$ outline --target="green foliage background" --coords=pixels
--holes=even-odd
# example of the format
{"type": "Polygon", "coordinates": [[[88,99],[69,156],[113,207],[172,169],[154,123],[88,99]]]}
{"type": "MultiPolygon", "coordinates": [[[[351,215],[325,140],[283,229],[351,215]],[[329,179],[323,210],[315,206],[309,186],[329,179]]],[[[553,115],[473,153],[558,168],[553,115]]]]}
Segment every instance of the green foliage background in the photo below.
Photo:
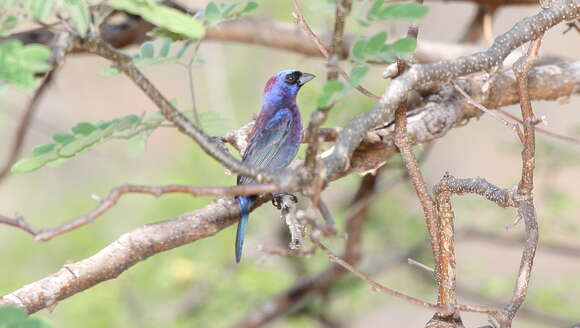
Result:
{"type": "MultiPolygon", "coordinates": [[[[153,257],[135,266],[116,279],[99,285],[59,303],[52,312],[42,311],[35,316],[57,327],[117,327],[225,327],[240,319],[257,306],[288,288],[299,278],[318,273],[328,265],[326,257],[320,254],[305,258],[269,258],[264,261],[257,247],[285,247],[287,234],[274,209],[264,206],[252,214],[245,256],[241,265],[233,265],[234,228],[226,229],[215,236],[153,257]],[[173,314],[174,304],[186,294],[198,295],[200,304],[178,317],[173,314]]],[[[171,128],[161,128],[151,133],[146,150],[139,158],[127,154],[129,142],[121,140],[103,144],[56,168],[47,167],[33,173],[13,175],[0,186],[0,210],[5,214],[21,213],[37,227],[51,227],[85,213],[96,205],[90,194],[105,196],[109,189],[123,183],[157,184],[232,185],[235,180],[187,138],[171,128]]],[[[259,110],[262,85],[274,72],[291,67],[314,73],[319,77],[300,92],[299,101],[305,123],[321,98],[335,99],[337,91],[346,94],[332,111],[327,126],[341,125],[372,106],[372,101],[345,85],[325,87],[324,78],[326,69],[320,60],[247,45],[203,42],[199,54],[203,61],[193,65],[198,111],[217,114],[228,122],[217,125],[216,130],[243,125],[259,110]],[[215,108],[211,96],[217,84],[226,108],[215,108]]],[[[210,197],[193,198],[182,195],[170,195],[155,199],[149,196],[130,195],[124,197],[115,208],[90,225],[59,237],[47,243],[35,243],[28,235],[7,227],[0,227],[0,294],[8,293],[57,270],[65,263],[88,257],[133,228],[199,208],[211,201],[210,197]]],[[[102,77],[98,74],[108,70],[107,63],[80,56],[69,60],[46,100],[26,149],[48,142],[54,134],[65,133],[78,122],[95,122],[125,117],[155,117],[156,110],[151,103],[126,97],[142,97],[123,76],[102,77]],[[74,69],[85,68],[86,77],[80,80],[74,69]]],[[[481,123],[471,123],[468,128],[455,131],[436,145],[435,153],[424,165],[429,184],[435,183],[445,170],[468,176],[482,175],[501,185],[511,185],[517,182],[519,148],[510,132],[502,130],[498,123],[484,118],[481,123]],[[508,171],[471,161],[485,145],[468,155],[456,153],[457,146],[476,135],[488,136],[492,130],[504,144],[500,147],[490,146],[486,153],[510,163],[508,171]]],[[[422,242],[425,237],[423,218],[413,192],[407,184],[397,184],[380,193],[372,205],[364,236],[365,258],[360,267],[364,270],[386,263],[398,253],[422,242]]],[[[562,176],[568,176],[578,169],[578,152],[549,139],[539,144],[539,208],[543,241],[575,241],[580,226],[576,219],[580,209],[571,195],[574,191],[541,179],[542,175],[557,169],[562,176]]],[[[312,314],[321,314],[348,322],[354,318],[382,311],[383,320],[395,321],[407,312],[426,322],[430,313],[372,291],[356,279],[344,278],[332,289],[327,304],[317,300],[308,311],[297,309],[285,319],[275,322],[271,327],[311,327],[320,325],[312,314]]],[[[511,292],[515,273],[519,262],[519,249],[461,240],[457,244],[460,281],[486,296],[506,300],[511,292]]],[[[540,249],[537,273],[532,282],[528,306],[572,320],[578,317],[580,287],[577,262],[549,257],[540,249]],[[554,274],[545,273],[556,267],[554,274]]],[[[513,212],[494,208],[478,198],[455,199],[458,226],[467,225],[502,234],[514,235],[521,227],[506,233],[503,227],[515,217],[513,212]]],[[[186,71],[177,65],[166,62],[144,71],[181,110],[190,110],[186,71]]],[[[412,295],[433,300],[433,282],[418,269],[403,264],[374,275],[381,282],[412,295]]],[[[323,195],[342,230],[348,202],[354,196],[360,177],[350,176],[333,184],[323,195]]],[[[22,108],[26,99],[20,91],[2,87],[0,102],[2,136],[7,140],[15,120],[10,108],[22,108]]],[[[330,29],[334,13],[332,0],[303,3],[306,17],[319,30],[330,29]]],[[[291,5],[287,2],[262,1],[255,14],[291,23],[291,5]]],[[[349,21],[349,31],[370,37],[380,35],[385,23],[366,27],[374,18],[355,12],[349,21]]],[[[368,66],[368,73],[359,77],[364,85],[379,95],[388,82],[381,79],[382,67],[368,66]]],[[[381,180],[385,184],[400,175],[398,159],[393,159],[381,180]]],[[[403,29],[390,28],[388,44],[405,34],[403,29]]],[[[339,252],[344,241],[337,239],[327,243],[339,252]]],[[[148,57],[148,50],[134,48],[126,51],[148,57]]],[[[520,320],[527,327],[546,327],[542,323],[520,320]]],[[[430,265],[429,251],[415,258],[430,265]]],[[[347,71],[363,67],[355,62],[347,71]]],[[[477,317],[473,322],[485,323],[485,318],[477,317]]],[[[361,59],[374,54],[362,52],[361,59]]]]}

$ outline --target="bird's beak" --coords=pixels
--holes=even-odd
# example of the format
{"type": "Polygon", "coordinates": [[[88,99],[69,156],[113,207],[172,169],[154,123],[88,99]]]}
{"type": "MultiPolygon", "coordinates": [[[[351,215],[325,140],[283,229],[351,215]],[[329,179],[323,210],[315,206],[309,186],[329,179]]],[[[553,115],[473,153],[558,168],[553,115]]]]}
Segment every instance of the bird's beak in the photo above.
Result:
{"type": "Polygon", "coordinates": [[[301,86],[308,82],[316,77],[314,74],[306,73],[303,72],[299,79],[298,80],[299,86],[301,86]]]}

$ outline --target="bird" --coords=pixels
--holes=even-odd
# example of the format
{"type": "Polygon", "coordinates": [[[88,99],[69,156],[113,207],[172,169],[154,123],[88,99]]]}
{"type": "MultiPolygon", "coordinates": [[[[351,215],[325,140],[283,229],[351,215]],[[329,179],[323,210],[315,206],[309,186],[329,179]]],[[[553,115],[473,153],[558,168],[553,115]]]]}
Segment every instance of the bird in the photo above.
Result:
{"type": "MultiPolygon", "coordinates": [[[[302,136],[302,125],[300,111],[296,102],[296,96],[302,86],[313,79],[316,75],[291,69],[281,71],[271,77],[265,85],[261,110],[249,135],[248,144],[242,155],[242,163],[248,166],[260,169],[278,170],[287,167],[297,154],[302,136]]],[[[235,260],[238,264],[241,259],[245,233],[249,217],[250,210],[258,195],[250,195],[248,196],[238,196],[237,200],[240,210],[240,217],[237,228],[235,246],[235,260]]],[[[244,185],[256,183],[254,179],[239,175],[237,179],[237,185],[244,185]]]]}

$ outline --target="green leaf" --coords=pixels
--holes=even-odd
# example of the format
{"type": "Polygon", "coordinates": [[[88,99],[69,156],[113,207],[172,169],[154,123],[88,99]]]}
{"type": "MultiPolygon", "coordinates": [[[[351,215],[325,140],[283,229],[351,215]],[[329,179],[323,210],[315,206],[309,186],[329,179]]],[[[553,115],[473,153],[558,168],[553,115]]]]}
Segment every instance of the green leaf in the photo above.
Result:
{"type": "Polygon", "coordinates": [[[355,42],[355,43],[352,48],[351,53],[351,57],[356,61],[364,61],[365,54],[365,50],[368,43],[364,40],[360,39],[355,42]]]}
{"type": "Polygon", "coordinates": [[[184,38],[181,34],[175,33],[164,28],[161,28],[157,27],[155,28],[146,34],[148,35],[155,38],[155,37],[162,38],[168,38],[172,41],[179,41],[184,39],[184,38]]]}
{"type": "Polygon", "coordinates": [[[393,45],[393,49],[398,52],[405,53],[413,52],[416,48],[417,44],[417,40],[413,38],[409,37],[406,37],[396,41],[393,45]]]}
{"type": "Polygon", "coordinates": [[[380,52],[387,39],[387,33],[385,32],[380,32],[368,40],[368,41],[365,48],[365,52],[368,53],[375,53],[380,52]]]}
{"type": "Polygon", "coordinates": [[[420,19],[428,13],[429,9],[427,6],[413,2],[407,3],[398,3],[390,5],[383,9],[379,15],[380,19],[398,19],[405,20],[420,19]]]}
{"type": "Polygon", "coordinates": [[[123,10],[142,17],[146,20],[153,24],[167,29],[175,33],[181,34],[192,39],[200,39],[204,36],[205,32],[203,25],[192,17],[178,10],[162,5],[150,2],[135,0],[111,0],[108,4],[116,9],[123,10]]]}
{"type": "Polygon", "coordinates": [[[215,2],[209,2],[204,11],[204,17],[207,21],[210,26],[212,26],[218,23],[222,20],[222,16],[218,7],[215,2]]]}
{"type": "Polygon", "coordinates": [[[97,128],[102,130],[108,128],[112,123],[112,121],[100,121],[95,124],[97,127],[97,128]]]}
{"type": "Polygon", "coordinates": [[[65,145],[71,142],[75,139],[75,136],[70,134],[65,134],[57,133],[52,136],[52,139],[57,143],[65,145]]]}
{"type": "Polygon", "coordinates": [[[89,10],[88,6],[85,0],[64,0],[63,7],[70,17],[75,24],[78,32],[81,37],[86,37],[91,21],[89,10]]]}
{"type": "MultiPolygon", "coordinates": [[[[79,123],[72,127],[74,135],[57,133],[52,136],[54,143],[42,145],[34,148],[30,156],[22,158],[11,168],[12,172],[24,173],[39,169],[46,165],[56,167],[76,156],[91,149],[104,142],[117,139],[130,140],[129,147],[129,155],[134,156],[144,151],[146,140],[150,134],[164,123],[166,119],[158,112],[149,116],[131,114],[121,118],[100,121],[96,123],[84,122],[79,123]]],[[[207,133],[214,135],[222,135],[231,129],[228,119],[222,117],[216,112],[200,113],[200,119],[207,133]]],[[[194,116],[192,111],[181,112],[188,117],[194,116]]],[[[3,328],[1,319],[0,328],[3,328]]]]}
{"type": "Polygon", "coordinates": [[[51,56],[50,50],[46,47],[42,45],[38,44],[31,44],[21,49],[18,54],[19,60],[28,65],[28,68],[35,72],[42,72],[46,70],[50,67],[45,61],[51,56]]]}
{"type": "Polygon", "coordinates": [[[24,6],[26,11],[29,16],[36,20],[41,22],[45,22],[53,13],[55,8],[56,0],[25,0],[24,6]]]}
{"type": "Polygon", "coordinates": [[[18,18],[15,16],[9,16],[3,21],[2,22],[0,26],[0,35],[4,35],[9,32],[13,29],[18,25],[18,18]]]}
{"type": "Polygon", "coordinates": [[[42,155],[50,152],[54,150],[56,145],[53,143],[49,143],[51,144],[46,144],[38,146],[36,146],[33,150],[33,154],[36,156],[42,155]]]}
{"type": "Polygon", "coordinates": [[[368,19],[371,20],[378,18],[381,10],[385,1],[386,0],[376,0],[369,10],[367,16],[368,19]]]}
{"type": "Polygon", "coordinates": [[[317,99],[317,105],[322,108],[330,106],[335,99],[338,93],[342,92],[344,89],[344,84],[339,81],[328,81],[323,87],[323,92],[321,96],[317,99]]]}
{"type": "Polygon", "coordinates": [[[329,93],[334,93],[339,92],[343,90],[344,86],[341,81],[328,81],[323,87],[323,91],[329,93]]]}
{"type": "Polygon", "coordinates": [[[27,319],[27,316],[23,310],[19,308],[13,307],[2,306],[0,309],[0,322],[3,326],[8,327],[16,326],[18,323],[23,321],[27,319]]]}
{"type": "Polygon", "coordinates": [[[163,57],[167,57],[169,53],[170,48],[172,43],[172,41],[170,38],[166,38],[166,37],[161,39],[161,48],[159,52],[159,56],[163,57]]]}
{"type": "Polygon", "coordinates": [[[222,14],[220,15],[224,18],[226,18],[230,17],[234,9],[238,7],[241,4],[238,2],[233,2],[229,4],[226,4],[222,3],[223,7],[222,14]]]}
{"type": "Polygon", "coordinates": [[[243,14],[249,13],[249,12],[253,11],[259,7],[259,5],[258,3],[254,1],[251,1],[246,4],[246,5],[241,11],[236,14],[236,18],[238,18],[243,14]]]}
{"type": "Polygon", "coordinates": [[[4,10],[5,12],[11,9],[12,9],[13,5],[14,5],[16,0],[0,0],[0,9],[4,10]]]}
{"type": "Polygon", "coordinates": [[[193,42],[193,40],[189,40],[185,41],[181,48],[180,48],[176,54],[177,59],[178,58],[181,58],[185,53],[186,51],[193,42]]]}
{"type": "Polygon", "coordinates": [[[45,46],[38,44],[34,44],[23,46],[21,42],[17,40],[8,40],[0,44],[0,82],[4,82],[12,84],[23,89],[29,90],[37,86],[39,81],[35,74],[49,70],[51,66],[48,62],[51,55],[50,50],[45,46]]]}
{"type": "Polygon", "coordinates": [[[90,134],[97,128],[94,124],[86,122],[82,122],[75,125],[72,129],[72,130],[75,134],[79,134],[85,136],[89,135],[90,134]]]}
{"type": "Polygon", "coordinates": [[[42,155],[36,156],[27,157],[23,158],[15,163],[11,168],[11,172],[16,173],[22,173],[31,172],[36,170],[42,167],[49,162],[58,159],[58,155],[54,152],[50,152],[42,155]]]}
{"type": "Polygon", "coordinates": [[[367,65],[363,65],[355,67],[351,70],[349,78],[348,83],[351,87],[355,87],[359,85],[363,77],[367,74],[369,70],[369,66],[367,65]]]}
{"type": "Polygon", "coordinates": [[[94,145],[103,138],[108,130],[95,130],[82,138],[77,138],[73,141],[62,147],[57,151],[59,157],[72,157],[80,153],[85,150],[94,145]]]}
{"type": "Polygon", "coordinates": [[[151,41],[143,43],[140,49],[140,56],[143,58],[153,58],[154,56],[154,46],[153,42],[149,42],[151,41]]]}

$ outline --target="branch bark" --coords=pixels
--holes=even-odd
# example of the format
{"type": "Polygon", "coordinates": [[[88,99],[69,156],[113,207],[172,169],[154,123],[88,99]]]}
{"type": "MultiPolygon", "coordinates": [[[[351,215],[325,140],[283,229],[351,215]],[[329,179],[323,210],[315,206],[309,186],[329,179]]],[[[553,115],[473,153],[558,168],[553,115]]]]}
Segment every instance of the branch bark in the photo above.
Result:
{"type": "Polygon", "coordinates": [[[220,196],[252,195],[257,194],[268,194],[280,191],[278,187],[272,184],[264,185],[246,185],[226,187],[195,187],[183,185],[151,186],[135,185],[127,184],[113,188],[105,198],[99,201],[99,205],[94,209],[88,213],[61,225],[51,228],[39,230],[31,226],[27,221],[20,217],[16,218],[9,218],[0,214],[0,224],[6,224],[18,228],[27,232],[34,236],[36,241],[47,241],[53,238],[91,223],[110,209],[115,206],[121,197],[126,194],[133,193],[149,194],[158,197],[165,194],[172,193],[184,193],[193,196],[213,195],[220,196]]]}
{"type": "Polygon", "coordinates": [[[351,166],[351,157],[367,132],[392,119],[396,108],[403,104],[409,93],[423,85],[435,82],[447,82],[457,77],[485,70],[490,70],[500,65],[509,53],[526,42],[536,38],[550,28],[562,21],[574,19],[580,15],[580,3],[573,0],[554,0],[551,8],[543,9],[540,13],[522,20],[516,24],[512,29],[498,37],[488,50],[454,60],[435,63],[414,65],[399,77],[393,80],[379,103],[371,110],[356,117],[348,125],[340,134],[334,147],[332,154],[324,159],[324,164],[329,170],[330,176],[344,174],[351,166]]]}

